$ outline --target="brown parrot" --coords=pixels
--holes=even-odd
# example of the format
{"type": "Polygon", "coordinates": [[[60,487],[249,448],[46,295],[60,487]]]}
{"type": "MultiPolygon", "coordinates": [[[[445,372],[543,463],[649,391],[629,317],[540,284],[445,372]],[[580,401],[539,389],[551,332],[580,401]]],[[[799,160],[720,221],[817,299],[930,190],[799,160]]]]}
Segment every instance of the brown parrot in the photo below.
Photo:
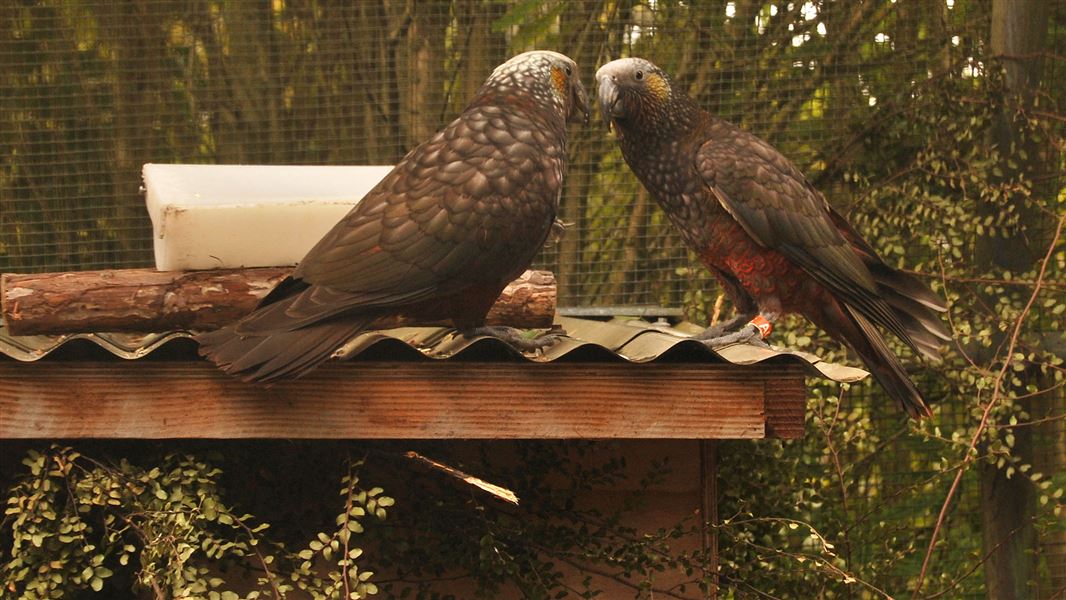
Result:
{"type": "Polygon", "coordinates": [[[689,247],[699,255],[733,301],[738,317],[696,336],[712,348],[735,342],[760,341],[769,334],[774,320],[784,314],[799,313],[854,350],[885,389],[914,417],[931,415],[929,407],[878,329],[882,326],[921,354],[937,361],[941,342],[950,338],[936,313],[946,310],[944,302],[919,280],[884,263],[872,247],[834,210],[791,161],[765,141],[701,109],[693,100],[674,88],[664,72],[646,59],[628,58],[606,63],[596,74],[599,104],[605,121],[614,128],[626,162],[665,211],[689,247]]]}
{"type": "Polygon", "coordinates": [[[450,321],[467,335],[485,334],[500,337],[526,351],[554,342],[551,338],[528,340],[509,327],[484,327],[485,316],[505,286],[527,268],[553,228],[567,163],[567,120],[588,118],[588,100],[574,60],[556,52],[536,51],[519,54],[496,68],[461,114],[452,122],[413,150],[309,251],[292,274],[271,291],[250,314],[228,327],[199,335],[200,352],[226,372],[253,381],[265,382],[301,376],[328,358],[357,333],[396,316],[450,321]]]}

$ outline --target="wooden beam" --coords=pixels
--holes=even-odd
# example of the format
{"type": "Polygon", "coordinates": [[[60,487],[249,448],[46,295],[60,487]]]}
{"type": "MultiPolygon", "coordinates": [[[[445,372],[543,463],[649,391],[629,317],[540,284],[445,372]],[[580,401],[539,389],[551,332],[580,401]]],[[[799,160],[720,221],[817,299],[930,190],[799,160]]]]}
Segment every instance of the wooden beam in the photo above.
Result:
{"type": "Polygon", "coordinates": [[[268,387],[246,384],[222,374],[204,361],[42,361],[30,363],[0,362],[0,438],[244,438],[361,439],[668,438],[696,439],[759,438],[781,426],[765,422],[775,404],[801,402],[804,396],[802,369],[798,365],[748,366],[685,363],[643,364],[568,363],[364,362],[326,364],[305,378],[268,387]]]}

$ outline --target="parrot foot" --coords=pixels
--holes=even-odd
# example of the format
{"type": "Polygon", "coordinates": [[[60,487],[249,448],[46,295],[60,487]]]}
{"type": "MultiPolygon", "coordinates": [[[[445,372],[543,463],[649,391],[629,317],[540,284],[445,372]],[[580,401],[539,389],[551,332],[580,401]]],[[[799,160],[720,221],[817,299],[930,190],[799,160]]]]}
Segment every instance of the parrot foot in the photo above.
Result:
{"type": "Polygon", "coordinates": [[[532,337],[522,330],[506,326],[483,326],[464,330],[461,334],[468,338],[484,335],[498,339],[523,352],[536,352],[541,351],[557,343],[567,334],[560,326],[556,325],[551,328],[543,331],[532,337]]]}
{"type": "Polygon", "coordinates": [[[753,325],[746,325],[739,330],[707,339],[701,337],[706,331],[693,337],[712,350],[733,344],[749,344],[769,348],[769,344],[762,339],[762,333],[758,328],[753,325]]]}
{"type": "MultiPolygon", "coordinates": [[[[777,315],[773,313],[762,313],[750,318],[739,330],[715,337],[704,337],[708,332],[707,330],[695,337],[709,348],[713,350],[730,344],[741,343],[770,348],[769,344],[764,341],[770,334],[773,328],[772,324],[777,315]]],[[[725,326],[732,325],[731,321],[723,324],[725,326]]]]}
{"type": "Polygon", "coordinates": [[[723,336],[730,333],[737,332],[758,313],[753,312],[748,314],[739,314],[734,318],[712,325],[693,337],[693,339],[700,340],[712,340],[723,336]]]}

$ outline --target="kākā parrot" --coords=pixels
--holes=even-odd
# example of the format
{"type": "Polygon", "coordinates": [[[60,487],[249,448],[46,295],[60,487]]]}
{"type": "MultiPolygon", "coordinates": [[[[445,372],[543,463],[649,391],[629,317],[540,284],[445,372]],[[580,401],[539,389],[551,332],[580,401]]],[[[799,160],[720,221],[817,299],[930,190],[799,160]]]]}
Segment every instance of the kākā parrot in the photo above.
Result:
{"type": "Polygon", "coordinates": [[[551,337],[528,341],[511,328],[484,327],[485,316],[505,286],[528,267],[554,225],[567,165],[567,121],[588,118],[588,99],[574,61],[557,52],[537,51],[517,55],[496,68],[457,119],[415,148],[308,252],[292,273],[269,293],[253,312],[228,327],[199,335],[200,352],[226,372],[251,381],[267,382],[301,376],[328,358],[355,335],[381,321],[397,317],[449,320],[467,335],[497,335],[527,351],[554,342],[551,337]]]}
{"type": "Polygon", "coordinates": [[[598,98],[603,117],[614,130],[626,162],[668,215],[686,242],[716,277],[737,308],[737,317],[696,336],[712,348],[739,341],[760,340],[768,335],[776,318],[789,313],[799,313],[854,350],[879,382],[913,417],[928,416],[931,410],[878,329],[882,327],[925,356],[938,361],[941,343],[950,338],[937,313],[946,310],[945,303],[917,278],[887,265],[849,223],[837,213],[789,160],[767,142],[703,110],[681,90],[675,89],[667,75],[657,66],[642,58],[626,58],[607,63],[597,71],[598,98]]]}

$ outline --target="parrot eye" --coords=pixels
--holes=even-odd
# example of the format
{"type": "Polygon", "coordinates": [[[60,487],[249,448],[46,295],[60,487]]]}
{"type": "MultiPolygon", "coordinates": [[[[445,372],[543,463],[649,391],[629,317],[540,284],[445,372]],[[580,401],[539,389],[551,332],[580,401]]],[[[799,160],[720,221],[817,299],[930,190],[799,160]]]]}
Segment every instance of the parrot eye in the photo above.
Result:
{"type": "Polygon", "coordinates": [[[635,79],[638,80],[642,80],[644,77],[644,72],[641,70],[637,70],[634,75],[635,79]]]}

